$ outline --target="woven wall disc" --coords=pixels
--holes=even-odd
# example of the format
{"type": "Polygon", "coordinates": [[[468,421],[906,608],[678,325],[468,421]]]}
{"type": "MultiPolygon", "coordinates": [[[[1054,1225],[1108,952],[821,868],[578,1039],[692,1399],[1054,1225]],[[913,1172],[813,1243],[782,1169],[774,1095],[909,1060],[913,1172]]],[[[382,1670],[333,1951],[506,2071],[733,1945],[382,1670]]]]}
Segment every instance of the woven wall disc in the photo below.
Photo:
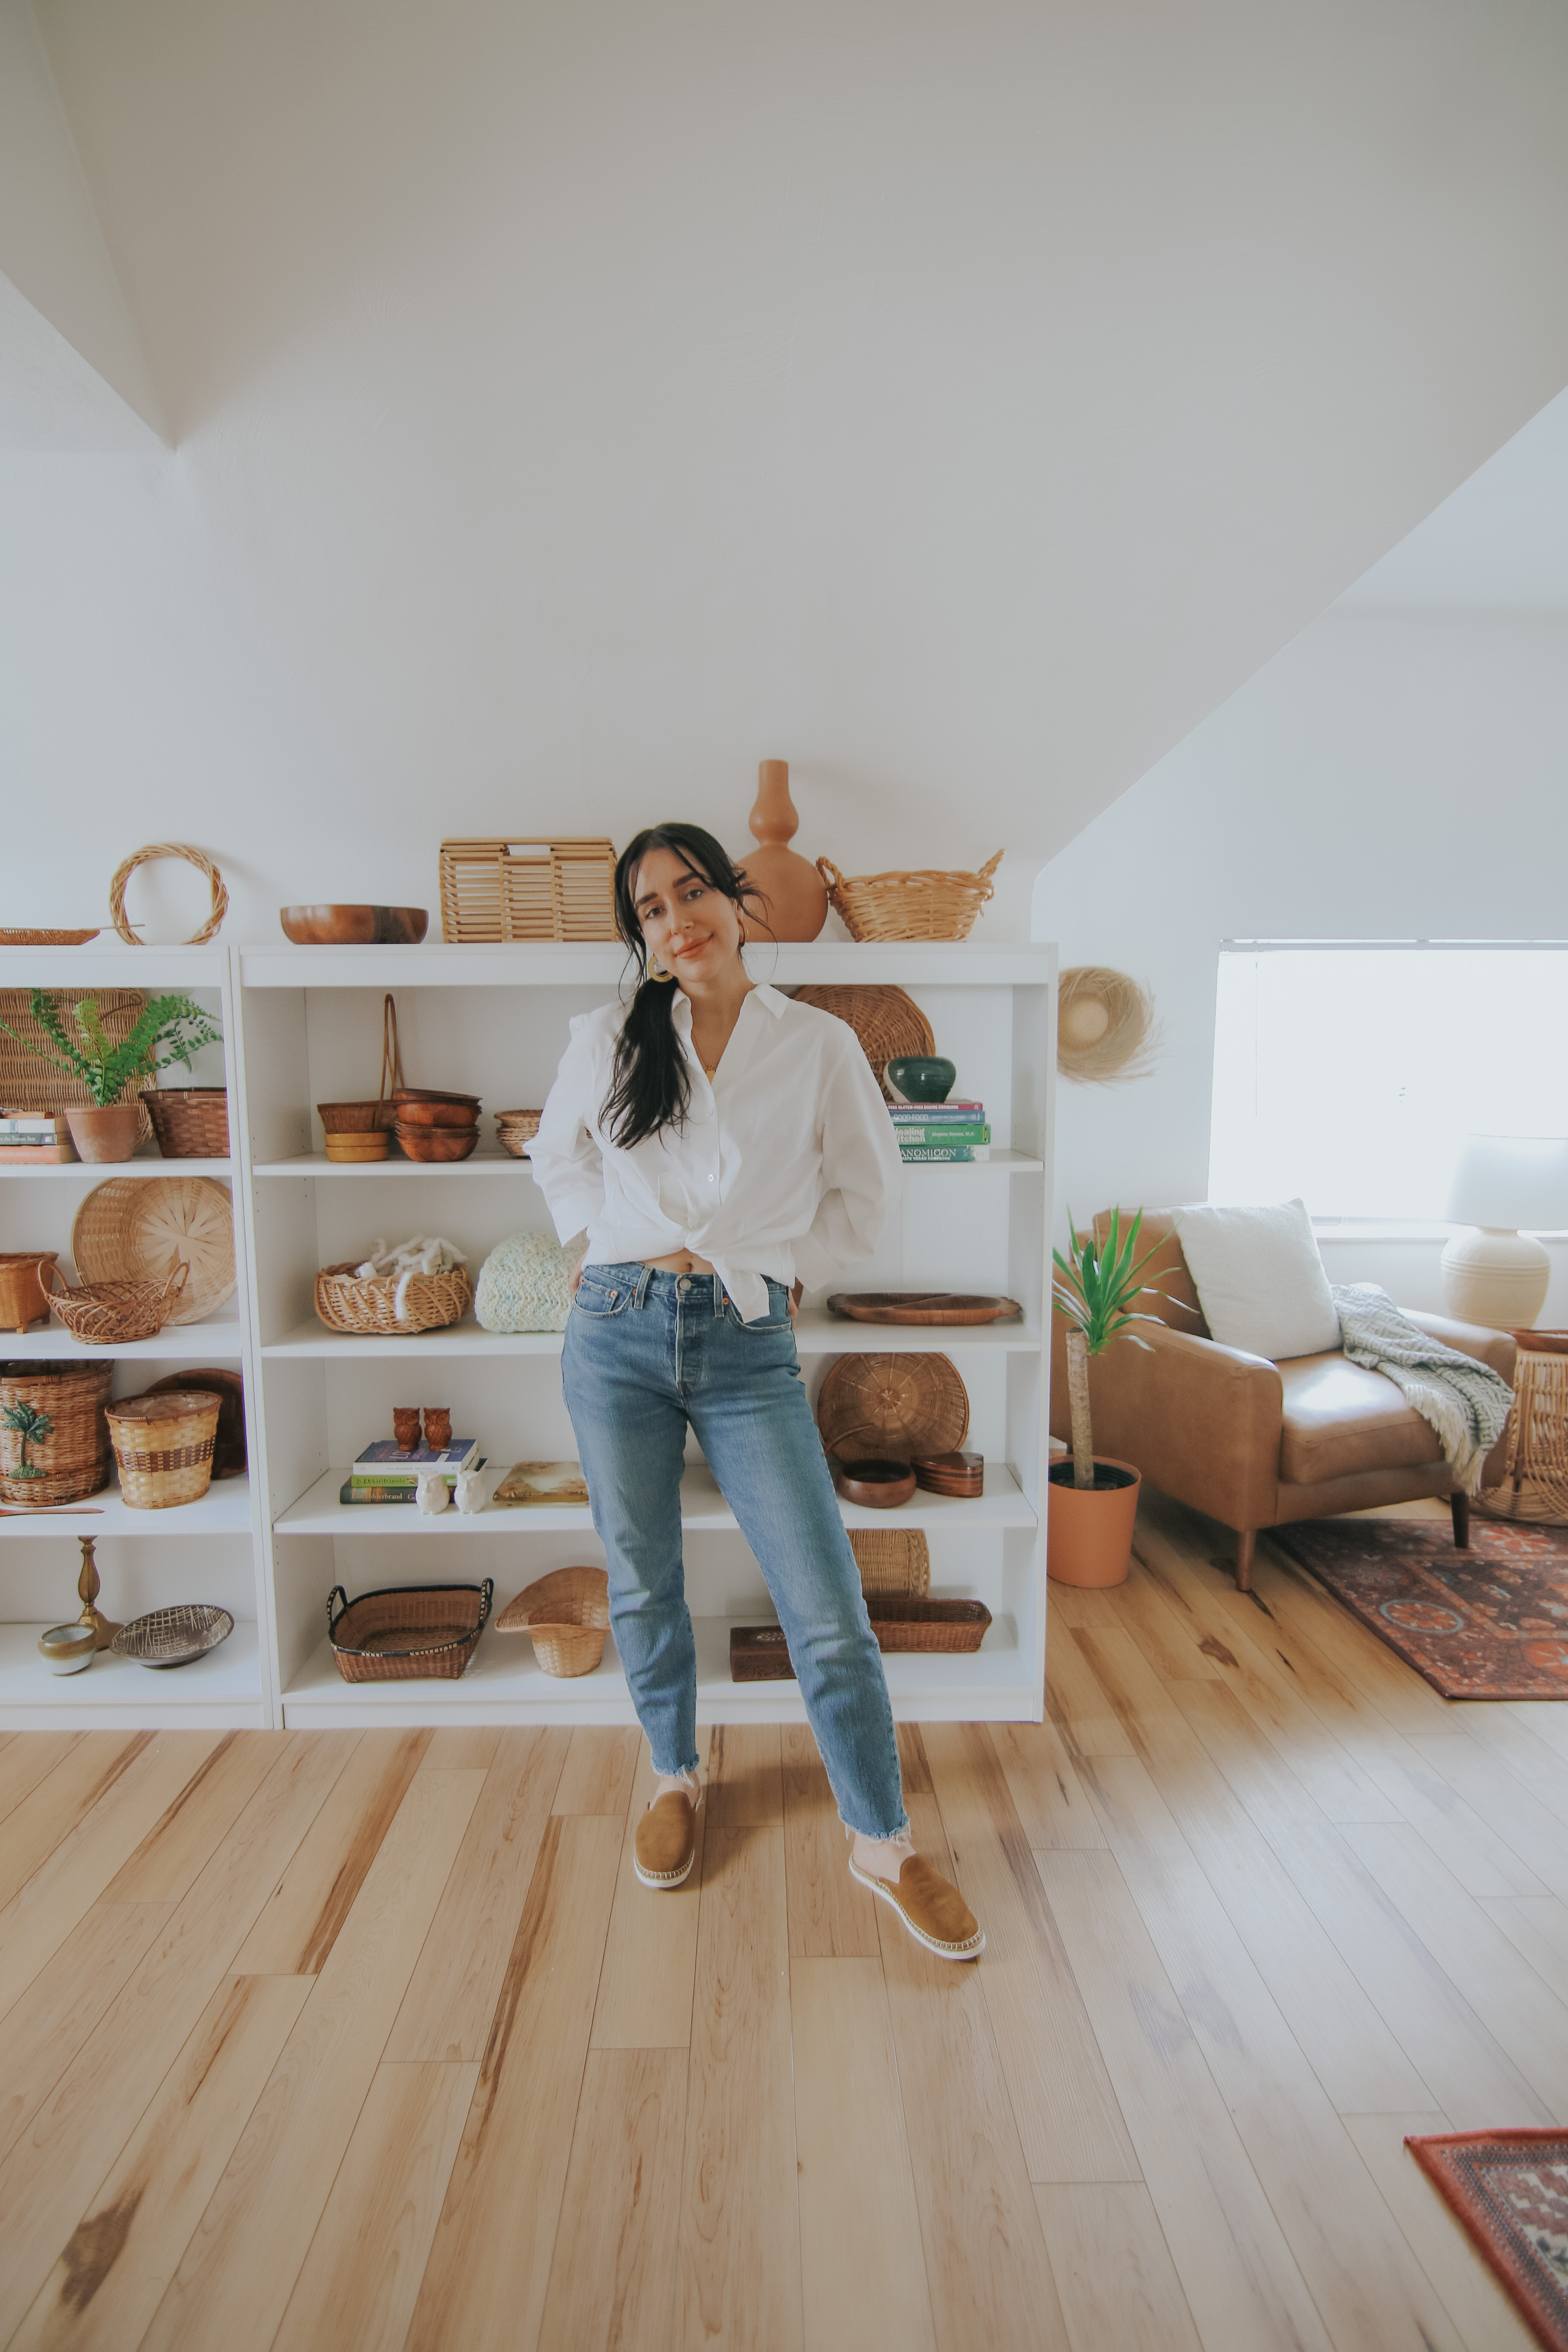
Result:
{"type": "Polygon", "coordinates": [[[1058,1066],[1061,1075],[1082,1083],[1108,1083],[1147,1076],[1159,1043],[1152,995],[1134,979],[1110,967],[1075,967],[1063,971],[1059,978],[1058,1066]]]}
{"type": "Polygon", "coordinates": [[[859,1457],[909,1462],[914,1455],[948,1452],[961,1446],[969,1426],[969,1402],[963,1380],[950,1359],[942,1354],[867,1353],[837,1357],[824,1379],[817,1401],[817,1423],[826,1451],[846,1459],[859,1457]]]}
{"type": "Polygon", "coordinates": [[[793,990],[795,1001],[818,1008],[846,1022],[856,1031],[881,1091],[887,1096],[883,1075],[888,1061],[904,1056],[931,1056],[935,1050],[934,1032],[925,1015],[902,989],[891,986],[853,984],[838,986],[805,985],[793,990]]]}
{"type": "Polygon", "coordinates": [[[178,1263],[188,1265],[189,1275],[170,1322],[184,1325],[204,1320],[234,1295],[237,1286],[231,1202],[227,1189],[212,1179],[178,1178],[110,1180],[86,1195],[72,1227],[72,1253],[82,1281],[163,1280],[178,1263]]]}

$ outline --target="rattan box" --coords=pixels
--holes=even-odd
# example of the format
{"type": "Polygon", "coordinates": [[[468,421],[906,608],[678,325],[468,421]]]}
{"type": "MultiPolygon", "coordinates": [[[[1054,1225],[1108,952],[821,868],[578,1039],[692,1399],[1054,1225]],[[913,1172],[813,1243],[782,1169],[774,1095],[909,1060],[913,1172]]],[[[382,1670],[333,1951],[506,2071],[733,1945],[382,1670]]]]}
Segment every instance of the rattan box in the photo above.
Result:
{"type": "Polygon", "coordinates": [[[334,1587],[328,1600],[329,1637],[340,1675],[348,1683],[436,1678],[459,1679],[477,1647],[490,1610],[494,1580],[487,1578],[481,1586],[460,1584],[374,1591],[349,1602],[342,1587],[334,1587]]]}
{"type": "Polygon", "coordinates": [[[614,910],[615,849],[609,838],[451,840],[440,845],[440,897],[444,939],[449,942],[600,941],[616,938],[614,910]]]}

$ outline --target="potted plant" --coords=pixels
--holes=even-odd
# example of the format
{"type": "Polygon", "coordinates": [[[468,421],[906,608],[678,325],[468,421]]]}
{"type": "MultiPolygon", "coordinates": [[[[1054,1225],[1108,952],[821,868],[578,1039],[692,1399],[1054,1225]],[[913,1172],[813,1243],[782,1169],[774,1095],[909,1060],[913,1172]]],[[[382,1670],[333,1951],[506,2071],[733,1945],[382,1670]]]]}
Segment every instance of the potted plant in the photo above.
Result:
{"type": "Polygon", "coordinates": [[[221,1032],[213,1018],[185,995],[163,995],[148,1002],[126,1038],[116,1044],[103,1033],[96,997],[84,997],[70,1013],[82,1042],[72,1041],[61,1012],[46,991],[31,992],[30,1013],[47,1041],[47,1047],[37,1045],[0,1021],[0,1027],[37,1058],[86,1085],[90,1097],[89,1106],[67,1106],[65,1114],[79,1158],[91,1163],[130,1160],[135,1149],[140,1112],[136,1093],[151,1074],[177,1062],[189,1068],[191,1056],[199,1047],[220,1041],[221,1032]]]}
{"type": "Polygon", "coordinates": [[[1058,1276],[1053,1286],[1053,1307],[1068,1324],[1066,1341],[1072,1453],[1049,1469],[1047,1490],[1047,1573],[1052,1580],[1072,1585],[1100,1587],[1121,1583],[1128,1574],[1141,1476],[1134,1465],[1093,1454],[1088,1361],[1121,1337],[1147,1349],[1131,1327],[1136,1321],[1159,1319],[1134,1308],[1132,1302],[1146,1293],[1141,1276],[1160,1244],[1138,1258],[1135,1254],[1142,1220],[1141,1209],[1123,1237],[1119,1209],[1111,1210],[1103,1250],[1089,1233],[1080,1236],[1074,1231],[1069,1209],[1069,1255],[1052,1251],[1058,1276]]]}

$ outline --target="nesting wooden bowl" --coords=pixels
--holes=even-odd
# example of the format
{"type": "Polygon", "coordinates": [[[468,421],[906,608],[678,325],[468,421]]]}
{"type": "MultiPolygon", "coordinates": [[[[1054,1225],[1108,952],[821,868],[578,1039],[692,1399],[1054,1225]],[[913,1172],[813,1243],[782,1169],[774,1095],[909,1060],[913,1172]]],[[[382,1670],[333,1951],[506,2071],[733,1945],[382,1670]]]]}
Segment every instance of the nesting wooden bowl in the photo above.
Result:
{"type": "Polygon", "coordinates": [[[279,921],[287,938],[294,944],[416,944],[424,940],[428,926],[428,910],[424,908],[348,903],[290,906],[279,909],[279,921]]]}
{"type": "Polygon", "coordinates": [[[479,1132],[477,1123],[470,1127],[406,1125],[400,1118],[395,1129],[398,1144],[406,1159],[427,1163],[447,1163],[467,1160],[478,1147],[479,1132]]]}
{"type": "Polygon", "coordinates": [[[401,1124],[425,1128],[467,1129],[477,1125],[481,1098],[470,1096],[425,1094],[403,1088],[394,1096],[396,1120],[401,1124]]]}
{"type": "Polygon", "coordinates": [[[833,1468],[846,1500],[867,1508],[891,1509],[910,1501],[916,1490],[915,1474],[907,1463],[879,1458],[834,1462],[833,1468]]]}

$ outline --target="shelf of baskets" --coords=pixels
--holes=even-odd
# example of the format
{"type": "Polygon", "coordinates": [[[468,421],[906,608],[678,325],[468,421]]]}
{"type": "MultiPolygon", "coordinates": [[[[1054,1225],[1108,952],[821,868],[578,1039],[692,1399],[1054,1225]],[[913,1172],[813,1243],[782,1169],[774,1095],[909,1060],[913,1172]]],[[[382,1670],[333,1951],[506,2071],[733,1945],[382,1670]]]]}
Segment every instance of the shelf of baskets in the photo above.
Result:
{"type": "MultiPolygon", "coordinates": [[[[0,1727],[245,1727],[275,1723],[278,1711],[259,1486],[241,1476],[215,1483],[199,1500],[165,1510],[129,1508],[117,1485],[83,1500],[79,1512],[0,1517],[0,1727]],[[236,1618],[235,1632],[218,1650],[191,1666],[159,1672],[100,1654],[83,1674],[51,1676],[34,1647],[41,1630],[77,1616],[78,1537],[94,1537],[102,1610],[114,1622],[184,1601],[216,1601],[236,1618]]],[[[237,1108],[231,953],[224,947],[131,950],[110,940],[73,949],[0,949],[0,992],[44,987],[84,995],[117,989],[185,992],[218,1015],[226,1043],[198,1055],[194,1082],[228,1087],[231,1113],[237,1108]]],[[[106,1346],[84,1344],[57,1322],[0,1336],[0,1355],[7,1363],[110,1363],[111,1401],[120,1402],[180,1368],[225,1367],[246,1375],[248,1454],[254,1462],[259,1443],[251,1373],[251,1286],[242,1218],[236,1200],[236,1293],[203,1320],[167,1324],[153,1338],[106,1346]]],[[[237,1193],[237,1164],[229,1159],[164,1160],[149,1145],[128,1163],[0,1166],[0,1250],[55,1249],[68,1279],[76,1273],[70,1253],[73,1223],[95,1188],[112,1180],[205,1179],[237,1193]]]]}
{"type": "MultiPolygon", "coordinates": [[[[242,1202],[250,1259],[258,1486],[280,1721],[320,1726],[441,1721],[631,1723],[635,1717],[611,1642],[594,1675],[556,1680],[539,1670],[529,1638],[488,1629],[461,1680],[346,1685],[325,1642],[329,1592],[494,1577],[497,1612],[525,1584],[555,1568],[603,1559],[586,1510],[498,1509],[424,1518],[409,1506],[343,1506],[345,1467],[369,1438],[390,1432],[393,1404],[448,1405],[456,1431],[479,1439],[492,1486],[513,1460],[569,1458],[576,1451],[560,1392],[559,1336],[487,1333],[472,1321],[410,1339],[328,1331],[312,1311],[316,1270],[362,1256],[372,1242],[437,1232],[467,1252],[471,1273],[502,1237],[550,1223],[526,1164],[496,1151],[490,1113],[543,1100],[574,1016],[616,994],[625,961],[615,947],[449,947],[384,949],[238,948],[234,951],[242,1202]],[[384,994],[395,992],[407,1080],[482,1096],[483,1146],[472,1160],[443,1167],[394,1160],[360,1167],[327,1162],[313,1104],[374,1095],[384,994]]],[[[1044,1693],[1044,1567],[1037,1513],[1047,1414],[1045,1329],[1056,955],[1050,948],[843,944],[783,948],[752,961],[759,981],[903,986],[926,1013],[969,1092],[984,1097],[1000,1148],[988,1164],[909,1170],[900,1220],[876,1258],[836,1286],[1004,1290],[1025,1305],[1022,1323],[942,1330],[875,1328],[845,1323],[808,1296],[797,1336],[804,1380],[812,1397],[836,1356],[864,1349],[942,1350],[960,1370],[971,1401],[970,1444],[986,1454],[986,1495],[976,1503],[922,1495],[894,1515],[844,1508],[849,1526],[923,1528],[931,1548],[932,1591],[985,1601],[994,1622],[976,1654],[888,1658],[895,1710],[905,1717],[1037,1719],[1044,1693]]],[[[692,1445],[683,1495],[688,1593],[697,1626],[703,1721],[801,1720],[795,1685],[731,1682],[729,1627],[774,1617],[755,1562],[692,1445]]]]}

